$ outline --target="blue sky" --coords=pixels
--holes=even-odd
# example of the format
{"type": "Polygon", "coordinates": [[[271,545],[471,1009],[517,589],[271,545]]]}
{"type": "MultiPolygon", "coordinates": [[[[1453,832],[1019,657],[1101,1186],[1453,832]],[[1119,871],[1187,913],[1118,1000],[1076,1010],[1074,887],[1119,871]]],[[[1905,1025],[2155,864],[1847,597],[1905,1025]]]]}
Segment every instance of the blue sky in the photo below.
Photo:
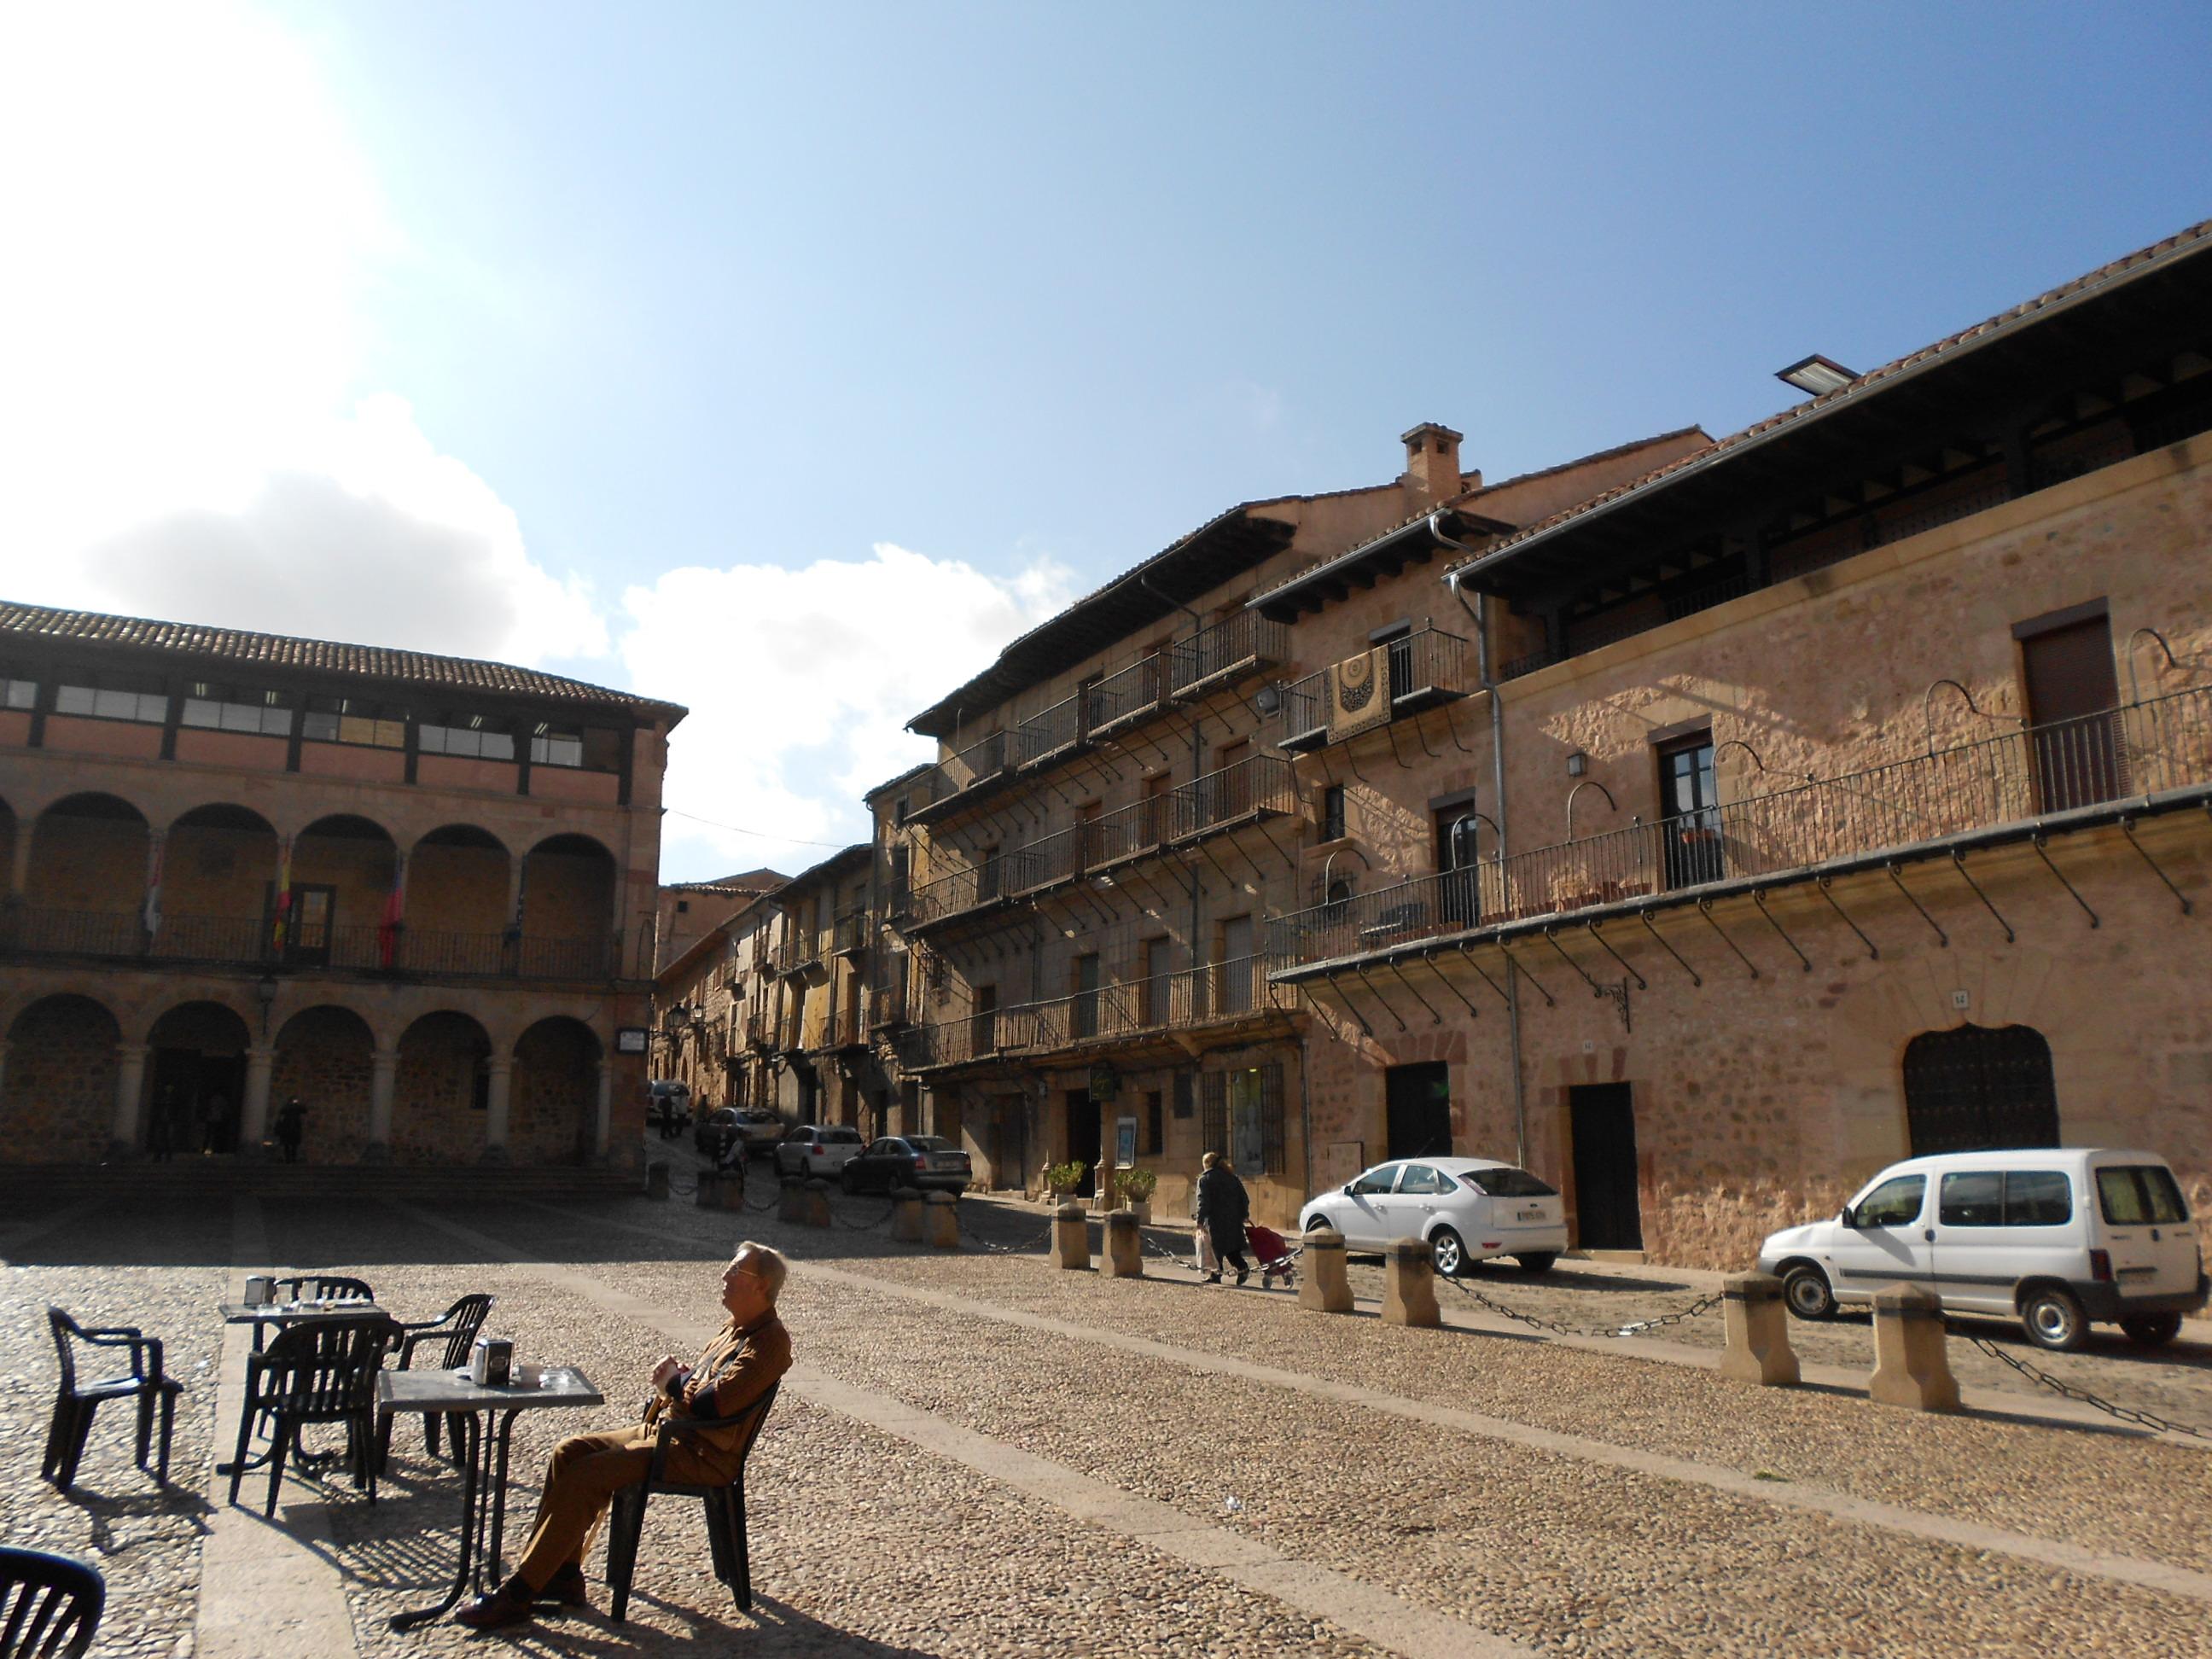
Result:
{"type": "Polygon", "coordinates": [[[47,497],[16,509],[7,590],[21,596],[520,658],[691,703],[672,763],[672,805],[791,839],[748,840],[671,819],[671,876],[812,859],[805,842],[859,835],[858,792],[922,751],[898,725],[1032,620],[1237,500],[1384,481],[1401,464],[1396,434],[1430,417],[1466,432],[1465,460],[1494,478],[1691,422],[1731,431],[1792,399],[1771,371],[1814,349],[1863,369],[2212,213],[2212,8],[1151,6],[1107,7],[332,6],[13,16],[16,157],[59,158],[0,207],[54,254],[43,275],[0,276],[9,331],[44,316],[56,397],[16,398],[0,445],[47,497]],[[117,398],[163,415],[116,433],[117,398]]]}

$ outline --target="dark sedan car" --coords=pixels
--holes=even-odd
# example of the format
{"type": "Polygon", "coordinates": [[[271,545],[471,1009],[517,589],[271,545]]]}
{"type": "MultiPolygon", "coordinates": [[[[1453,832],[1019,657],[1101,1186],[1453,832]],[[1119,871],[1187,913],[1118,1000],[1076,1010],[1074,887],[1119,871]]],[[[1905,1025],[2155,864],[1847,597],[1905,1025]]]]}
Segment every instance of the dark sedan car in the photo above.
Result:
{"type": "Polygon", "coordinates": [[[720,1160],[727,1147],[737,1139],[738,1114],[734,1109],[722,1108],[704,1115],[697,1121],[694,1128],[695,1148],[700,1152],[720,1160]]]}
{"type": "Polygon", "coordinates": [[[866,1191],[886,1192],[894,1187],[908,1186],[920,1189],[938,1188],[958,1192],[967,1186],[971,1174],[969,1156],[941,1137],[917,1135],[880,1138],[843,1165],[840,1181],[848,1194],[866,1191]]]}

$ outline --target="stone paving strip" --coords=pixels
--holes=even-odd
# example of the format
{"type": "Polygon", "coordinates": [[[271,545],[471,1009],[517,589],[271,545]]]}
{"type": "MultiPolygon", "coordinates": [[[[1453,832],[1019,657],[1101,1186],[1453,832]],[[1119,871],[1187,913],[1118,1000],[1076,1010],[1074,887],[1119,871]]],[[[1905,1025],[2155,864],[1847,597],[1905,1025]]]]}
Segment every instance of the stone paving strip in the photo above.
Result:
{"type": "MultiPolygon", "coordinates": [[[[2121,1562],[1997,1534],[1994,1550],[1875,1534],[1821,1512],[1777,1513],[1771,1492],[1727,1471],[1747,1489],[1690,1498],[1678,1483],[1532,1448],[1501,1462],[1493,1449],[1443,1437],[1415,1411],[1382,1425],[1346,1413],[1336,1399],[1285,1403],[1281,1387],[1218,1376],[1179,1378],[1160,1358],[1188,1360],[1188,1353],[1099,1352],[1088,1328],[1050,1334],[1073,1352],[1054,1356],[1036,1328],[933,1307],[885,1308],[878,1267],[848,1284],[801,1265],[810,1308],[856,1297],[845,1319],[805,1328],[836,1369],[944,1416],[1109,1479],[1209,1509],[1221,1496],[1184,1492],[1194,1466],[1246,1490],[1243,1527],[1257,1525],[1262,1501],[1276,1542],[1412,1597],[1448,1600],[1450,1611],[1523,1639],[1624,1651],[1711,1652],[1719,1639],[1769,1651],[1850,1651],[1877,1626],[1884,1650],[1949,1651],[1966,1633],[1990,1651],[2025,1627],[2087,1644],[2120,1629],[2130,1651],[2193,1650],[2149,1633],[2201,1627],[2202,1606],[2171,1595],[2172,1585],[2206,1586],[2157,1562],[2121,1562]],[[2108,1579],[2101,1588],[2050,1571],[2051,1554],[2108,1579]],[[2166,1594],[2114,1582],[2099,1568],[2162,1581],[2166,1594]],[[1188,1425],[1170,1452],[1157,1451],[1161,1422],[1188,1425]],[[1300,1432],[1271,1452],[1269,1439],[1294,1420],[1300,1432]],[[915,1365],[915,1357],[947,1354],[958,1364],[915,1365]],[[1200,1453],[1220,1448],[1218,1469],[1200,1453]]],[[[489,1223],[536,1255],[585,1239],[597,1224],[519,1225],[509,1213],[489,1223]]],[[[666,1270],[618,1266],[603,1271],[650,1296],[666,1270]]],[[[802,1250],[819,1232],[786,1240],[802,1250]]]]}
{"type": "MultiPolygon", "coordinates": [[[[893,1396],[860,1388],[802,1361],[787,1378],[787,1388],[866,1427],[888,1432],[1121,1539],[1133,1540],[1318,1619],[1325,1618],[1408,1659],[1508,1659],[1528,1651],[1481,1630],[1326,1568],[1288,1558],[1243,1534],[1195,1522],[1183,1513],[908,1407],[893,1396]]],[[[661,1294],[651,1298],[632,1294],[592,1270],[537,1261],[493,1236],[410,1206],[395,1206],[418,1223],[446,1232],[609,1314],[648,1325],[682,1350],[701,1346],[720,1322],[667,1305],[665,1277],[649,1278],[661,1294]]],[[[802,1276],[817,1271],[794,1264],[802,1276]]]]}

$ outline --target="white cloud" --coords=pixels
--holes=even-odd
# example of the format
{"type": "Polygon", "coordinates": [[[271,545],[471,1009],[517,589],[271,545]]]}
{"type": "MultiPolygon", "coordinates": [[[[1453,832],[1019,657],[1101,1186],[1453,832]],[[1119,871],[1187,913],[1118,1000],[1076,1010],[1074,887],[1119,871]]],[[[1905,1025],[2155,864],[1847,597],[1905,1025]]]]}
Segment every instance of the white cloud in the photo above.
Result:
{"type": "Polygon", "coordinates": [[[702,819],[786,835],[784,842],[732,836],[674,816],[665,822],[663,864],[669,878],[696,878],[769,863],[790,873],[826,854],[796,842],[866,839],[862,793],[933,754],[933,743],[903,732],[904,721],[981,667],[1011,639],[1067,604],[1072,573],[1047,557],[1001,580],[957,560],[940,560],[881,542],[865,562],[824,560],[796,569],[770,565],[678,568],[624,596],[630,624],[618,647],[631,683],[692,709],[672,738],[666,805],[702,819]]]}
{"type": "Polygon", "coordinates": [[[0,274],[0,592],[10,598],[534,661],[605,650],[605,631],[583,594],[531,561],[515,517],[484,481],[431,444],[400,398],[358,395],[361,288],[406,248],[305,46],[270,21],[230,7],[12,7],[0,11],[0,228],[11,250],[0,274]]]}

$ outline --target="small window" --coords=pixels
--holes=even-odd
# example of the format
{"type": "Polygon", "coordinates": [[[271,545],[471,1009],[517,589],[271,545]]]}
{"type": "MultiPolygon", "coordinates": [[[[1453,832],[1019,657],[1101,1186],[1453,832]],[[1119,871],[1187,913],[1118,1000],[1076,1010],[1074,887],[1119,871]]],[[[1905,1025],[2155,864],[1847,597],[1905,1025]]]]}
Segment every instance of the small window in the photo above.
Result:
{"type": "Polygon", "coordinates": [[[434,722],[425,721],[418,729],[418,749],[423,753],[499,761],[512,761],[515,755],[514,738],[504,721],[495,717],[448,713],[434,722]]]}
{"type": "Polygon", "coordinates": [[[1906,1225],[1919,1218],[1925,1194],[1926,1176],[1917,1174],[1896,1177],[1881,1184],[1860,1202],[1855,1212],[1861,1227],[1879,1227],[1906,1225]]]}
{"type": "Polygon", "coordinates": [[[29,710],[35,707],[39,684],[32,679],[10,677],[7,671],[0,669],[0,707],[13,710],[29,710]]]}
{"type": "Polygon", "coordinates": [[[1329,786],[1323,790],[1322,803],[1320,839],[1324,842],[1343,839],[1346,833],[1346,791],[1343,786],[1329,786]]]}
{"type": "Polygon", "coordinates": [[[404,708],[356,698],[310,696],[301,720],[301,736],[309,740],[394,749],[404,748],[406,713],[404,708]]]}
{"type": "Polygon", "coordinates": [[[2010,1171],[2006,1176],[2004,1196],[2005,1224],[2012,1226],[2053,1226],[2066,1224],[2072,1218],[2072,1196],[2069,1177],[2061,1171],[2010,1171]]]}
{"type": "Polygon", "coordinates": [[[188,688],[180,714],[181,726],[274,736],[289,736],[292,726],[289,700],[281,692],[196,682],[188,688]]]}
{"type": "Polygon", "coordinates": [[[1158,1156],[1164,1152],[1164,1097],[1162,1091],[1150,1091],[1145,1096],[1145,1112],[1143,1121],[1145,1133],[1143,1151],[1146,1155],[1158,1156]]]}
{"type": "Polygon", "coordinates": [[[689,909],[689,901],[680,899],[676,902],[675,909],[678,914],[687,914],[689,909]]]}
{"type": "Polygon", "coordinates": [[[1385,1194],[1391,1190],[1401,1166],[1393,1164],[1376,1167],[1364,1173],[1354,1181],[1351,1188],[1354,1194],[1385,1194]]]}
{"type": "Polygon", "coordinates": [[[169,699],[157,690],[158,682],[144,677],[102,674],[81,676],[77,684],[64,683],[57,688],[55,708],[58,714],[151,724],[166,723],[169,699]]]}
{"type": "Polygon", "coordinates": [[[2003,1224],[2003,1200],[2004,1175],[1999,1171],[1964,1171],[1943,1175],[1940,1186],[1938,1222],[1946,1226],[1994,1227],[2003,1224]]]}
{"type": "Polygon", "coordinates": [[[579,768],[585,764],[585,735],[581,728],[557,726],[542,721],[536,723],[531,739],[530,756],[533,765],[579,768]]]}
{"type": "Polygon", "coordinates": [[[2113,1225],[2176,1224],[2188,1220],[2187,1208],[2170,1170],[2160,1165],[2106,1166],[2096,1170],[2098,1191],[2106,1221],[2113,1225]]]}

